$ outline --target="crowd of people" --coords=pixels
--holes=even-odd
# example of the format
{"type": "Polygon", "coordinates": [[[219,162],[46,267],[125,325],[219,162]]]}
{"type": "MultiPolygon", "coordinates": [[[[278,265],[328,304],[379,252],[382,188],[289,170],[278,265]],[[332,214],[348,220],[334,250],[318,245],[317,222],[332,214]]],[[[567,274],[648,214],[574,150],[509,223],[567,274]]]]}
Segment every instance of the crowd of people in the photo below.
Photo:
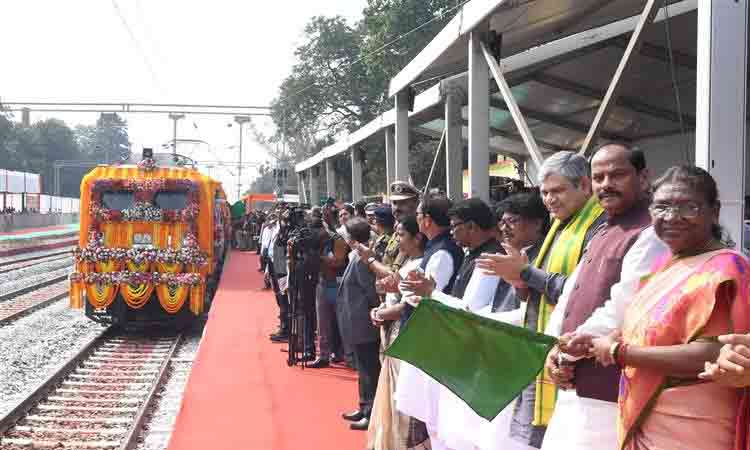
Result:
{"type": "MultiPolygon", "coordinates": [[[[336,205],[332,199],[305,212],[306,225],[315,230],[318,273],[316,293],[310,299],[303,360],[310,369],[346,363],[359,373],[359,406],[341,416],[354,429],[367,431],[367,449],[383,450],[421,449],[486,450],[530,449],[595,450],[608,449],[653,450],[686,448],[750,450],[750,266],[719,225],[720,200],[715,181],[708,172],[693,166],[673,166],[653,182],[643,153],[623,144],[607,144],[596,151],[590,160],[571,152],[559,152],[546,159],[539,172],[539,188],[512,194],[493,207],[476,198],[450,200],[438,192],[422,195],[414,186],[399,180],[390,185],[390,204],[336,205]],[[451,391],[415,367],[383,355],[424,297],[445,305],[559,338],[537,379],[491,422],[479,416],[451,391]]],[[[281,204],[267,216],[259,232],[261,263],[279,306],[279,330],[269,337],[274,342],[286,342],[289,338],[288,259],[290,245],[285,239],[296,212],[281,204]]],[[[485,357],[492,349],[466,348],[467,356],[485,357]]],[[[439,357],[441,348],[423,349],[439,357]]],[[[497,383],[503,383],[503,373],[496,373],[497,383]]]]}

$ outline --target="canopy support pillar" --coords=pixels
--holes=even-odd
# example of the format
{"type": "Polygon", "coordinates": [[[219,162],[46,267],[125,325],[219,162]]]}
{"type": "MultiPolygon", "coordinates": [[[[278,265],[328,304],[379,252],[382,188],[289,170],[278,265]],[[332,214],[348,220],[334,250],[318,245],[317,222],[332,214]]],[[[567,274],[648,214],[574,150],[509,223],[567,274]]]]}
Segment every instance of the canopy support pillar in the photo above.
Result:
{"type": "Polygon", "coordinates": [[[396,171],[395,164],[396,166],[395,147],[395,131],[393,127],[388,127],[384,130],[385,140],[386,164],[386,192],[389,198],[390,196],[390,186],[396,179],[396,171]]]}
{"type": "Polygon", "coordinates": [[[309,198],[307,202],[313,205],[318,204],[320,198],[319,183],[319,168],[316,166],[310,169],[309,174],[309,187],[310,193],[309,198]]]}
{"type": "Polygon", "coordinates": [[[351,152],[352,178],[352,201],[355,202],[362,199],[363,195],[362,176],[362,152],[352,147],[351,152]]]}
{"type": "Polygon", "coordinates": [[[468,123],[469,131],[468,135],[469,157],[469,196],[478,198],[489,203],[489,75],[489,68],[482,52],[481,43],[482,33],[478,31],[472,31],[469,38],[468,71],[469,86],[468,99],[469,112],[468,123]]]}
{"type": "Polygon", "coordinates": [[[445,139],[446,161],[446,192],[448,197],[455,201],[463,200],[463,155],[462,132],[463,122],[461,112],[462,105],[466,98],[466,94],[462,89],[455,86],[450,86],[445,89],[445,139]]]}
{"type": "Polygon", "coordinates": [[[742,249],[746,165],[747,83],[748,0],[729,1],[723,0],[700,0],[698,7],[698,30],[696,108],[696,165],[709,171],[717,183],[721,198],[720,222],[729,232],[740,249],[742,249]]]}
{"type": "Polygon", "coordinates": [[[398,181],[409,181],[410,176],[408,163],[409,135],[409,129],[408,118],[409,106],[408,89],[397,93],[395,97],[395,111],[396,115],[395,124],[395,176],[398,181]]]}

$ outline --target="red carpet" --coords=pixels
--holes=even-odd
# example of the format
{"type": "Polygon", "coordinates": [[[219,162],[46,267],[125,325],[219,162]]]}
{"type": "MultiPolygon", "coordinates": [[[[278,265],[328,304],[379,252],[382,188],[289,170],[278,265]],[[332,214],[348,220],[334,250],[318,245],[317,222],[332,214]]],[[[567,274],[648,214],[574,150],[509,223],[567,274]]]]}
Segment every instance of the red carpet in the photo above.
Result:
{"type": "Polygon", "coordinates": [[[356,373],[343,368],[307,369],[286,366],[286,345],[269,343],[268,336],[277,326],[278,309],[271,291],[261,291],[262,281],[256,254],[233,252],[222,278],[219,290],[215,298],[202,342],[190,376],[181,408],[169,446],[169,450],[361,450],[365,448],[365,433],[350,430],[339,414],[358,407],[356,373]]]}

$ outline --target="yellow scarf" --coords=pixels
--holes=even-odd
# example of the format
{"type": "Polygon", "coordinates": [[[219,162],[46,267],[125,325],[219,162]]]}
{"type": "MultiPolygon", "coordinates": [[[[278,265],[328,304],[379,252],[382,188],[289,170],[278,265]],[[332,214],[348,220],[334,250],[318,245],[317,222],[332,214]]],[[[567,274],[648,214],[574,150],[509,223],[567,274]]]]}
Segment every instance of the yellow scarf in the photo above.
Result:
{"type": "MultiPolygon", "coordinates": [[[[548,251],[551,251],[548,262],[544,270],[549,273],[558,273],[566,275],[570,275],[578,264],[581,255],[586,234],[592,225],[604,211],[596,197],[592,196],[587,202],[569,221],[561,231],[559,237],[555,242],[555,237],[562,224],[558,219],[554,221],[534,262],[534,267],[540,268],[548,251]]],[[[548,377],[544,369],[537,378],[533,426],[546,426],[549,422],[553,412],[556,399],[556,386],[548,377]]],[[[543,294],[540,300],[537,328],[537,332],[544,333],[554,306],[548,302],[547,297],[543,294]]]]}

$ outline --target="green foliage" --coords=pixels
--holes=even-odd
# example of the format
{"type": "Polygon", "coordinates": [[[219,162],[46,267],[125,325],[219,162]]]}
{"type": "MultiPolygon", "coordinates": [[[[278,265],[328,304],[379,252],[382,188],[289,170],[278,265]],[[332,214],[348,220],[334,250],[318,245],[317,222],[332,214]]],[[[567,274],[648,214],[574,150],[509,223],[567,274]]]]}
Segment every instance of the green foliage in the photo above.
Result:
{"type": "MultiPolygon", "coordinates": [[[[303,42],[295,52],[297,60],[289,75],[281,84],[277,98],[272,104],[272,115],[278,133],[264,140],[269,144],[284,139],[287,143],[287,152],[280,160],[286,162],[298,162],[316,153],[345,133],[353,131],[393,107],[393,100],[386,95],[390,79],[421,51],[456,12],[461,0],[369,0],[361,20],[354,24],[348,24],[341,16],[329,17],[320,16],[312,18],[306,27],[303,42]]],[[[358,150],[364,152],[363,182],[365,194],[383,192],[385,188],[385,168],[384,141],[380,135],[359,144],[358,150]]],[[[418,136],[411,136],[410,166],[414,179],[426,181],[438,141],[418,136]]],[[[334,166],[340,183],[336,190],[341,197],[350,192],[350,160],[342,157],[336,159],[334,166]]],[[[432,185],[441,181],[439,172],[432,185]]]]}
{"type": "MultiPolygon", "coordinates": [[[[115,115],[105,116],[94,126],[79,125],[73,130],[62,121],[57,119],[49,119],[36,122],[27,127],[20,123],[11,121],[12,117],[0,108],[0,168],[41,174],[42,180],[42,193],[54,194],[54,161],[59,160],[68,160],[92,163],[100,163],[105,161],[105,149],[128,148],[127,123],[115,115]]],[[[90,167],[68,167],[60,169],[61,183],[61,196],[78,197],[80,193],[80,181],[90,167]]],[[[119,152],[112,150],[110,160],[119,159],[119,152]]]]}

